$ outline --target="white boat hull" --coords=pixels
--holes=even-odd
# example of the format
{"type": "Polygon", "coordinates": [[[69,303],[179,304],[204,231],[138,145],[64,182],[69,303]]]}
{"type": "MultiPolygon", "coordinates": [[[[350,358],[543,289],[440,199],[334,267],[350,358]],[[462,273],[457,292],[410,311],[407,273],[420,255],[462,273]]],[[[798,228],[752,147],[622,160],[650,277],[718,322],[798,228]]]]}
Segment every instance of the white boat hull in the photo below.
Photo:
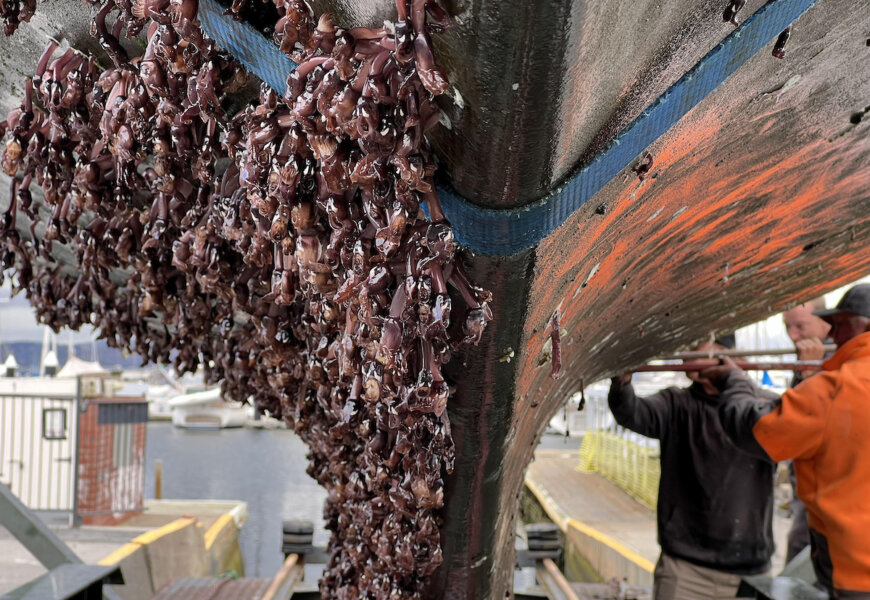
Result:
{"type": "Polygon", "coordinates": [[[237,402],[223,402],[220,387],[210,389],[177,396],[170,399],[167,404],[171,407],[172,421],[175,426],[191,429],[215,429],[233,427],[241,427],[245,425],[250,415],[251,407],[237,402]]]}
{"type": "Polygon", "coordinates": [[[213,429],[243,427],[248,419],[248,406],[227,404],[226,406],[213,406],[203,405],[183,407],[173,407],[172,412],[172,422],[174,426],[190,429],[213,429]]]}

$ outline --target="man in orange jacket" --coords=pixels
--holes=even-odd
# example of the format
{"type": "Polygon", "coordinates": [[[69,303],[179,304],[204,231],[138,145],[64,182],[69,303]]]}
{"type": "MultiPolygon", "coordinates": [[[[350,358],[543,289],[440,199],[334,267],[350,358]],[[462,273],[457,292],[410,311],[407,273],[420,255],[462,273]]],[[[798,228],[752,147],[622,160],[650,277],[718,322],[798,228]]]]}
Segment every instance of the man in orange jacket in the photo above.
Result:
{"type": "Polygon", "coordinates": [[[723,359],[723,364],[703,371],[701,375],[710,378],[722,392],[719,414],[724,429],[738,447],[757,456],[769,457],[775,461],[794,459],[799,494],[806,506],[809,521],[813,564],[819,582],[835,598],[870,599],[870,284],[855,285],[843,297],[835,309],[814,312],[832,325],[831,335],[838,347],[837,352],[823,364],[823,371],[788,390],[775,402],[764,400],[752,382],[729,359],[723,359]]]}

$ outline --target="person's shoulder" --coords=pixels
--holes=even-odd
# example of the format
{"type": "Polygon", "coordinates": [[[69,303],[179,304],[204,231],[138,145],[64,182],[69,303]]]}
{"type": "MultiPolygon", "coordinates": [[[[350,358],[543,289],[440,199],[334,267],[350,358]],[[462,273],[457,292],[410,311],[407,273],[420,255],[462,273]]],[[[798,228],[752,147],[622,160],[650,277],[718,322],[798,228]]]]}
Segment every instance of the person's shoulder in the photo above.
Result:
{"type": "Polygon", "coordinates": [[[857,357],[851,360],[844,362],[840,369],[833,371],[822,371],[833,373],[844,370],[852,373],[856,372],[864,374],[870,374],[870,351],[868,353],[857,357]]]}
{"type": "Polygon", "coordinates": [[[688,401],[691,395],[690,387],[669,386],[660,390],[659,394],[673,403],[682,403],[688,401]]]}
{"type": "Polygon", "coordinates": [[[759,387],[759,397],[764,400],[774,401],[779,399],[781,396],[780,394],[772,390],[764,388],[759,387]]]}
{"type": "Polygon", "coordinates": [[[805,379],[796,386],[786,390],[782,397],[783,402],[789,403],[796,402],[803,403],[812,402],[830,397],[838,387],[840,376],[839,370],[825,370],[805,379]]]}

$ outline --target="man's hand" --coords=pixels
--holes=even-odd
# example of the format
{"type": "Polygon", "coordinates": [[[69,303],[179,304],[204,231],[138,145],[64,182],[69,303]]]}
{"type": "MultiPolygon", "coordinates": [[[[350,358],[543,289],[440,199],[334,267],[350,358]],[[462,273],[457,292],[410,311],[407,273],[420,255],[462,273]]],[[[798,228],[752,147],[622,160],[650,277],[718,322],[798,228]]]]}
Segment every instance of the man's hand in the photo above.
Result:
{"type": "MultiPolygon", "coordinates": [[[[807,338],[799,340],[795,343],[796,353],[799,361],[808,361],[823,360],[825,353],[824,344],[819,338],[807,338]]],[[[796,374],[797,376],[797,381],[803,380],[817,373],[821,369],[817,368],[800,369],[796,374]]]]}
{"type": "Polygon", "coordinates": [[[612,378],[611,384],[617,384],[621,386],[625,386],[631,384],[633,372],[628,372],[612,378]]]}
{"type": "Polygon", "coordinates": [[[720,364],[706,368],[699,373],[699,377],[708,379],[719,391],[724,389],[727,380],[730,374],[735,371],[739,372],[740,368],[731,358],[724,356],[719,358],[720,364]]]}
{"type": "Polygon", "coordinates": [[[805,338],[807,339],[798,340],[795,344],[797,355],[799,361],[804,361],[823,360],[825,353],[824,343],[818,338],[805,338]]]}

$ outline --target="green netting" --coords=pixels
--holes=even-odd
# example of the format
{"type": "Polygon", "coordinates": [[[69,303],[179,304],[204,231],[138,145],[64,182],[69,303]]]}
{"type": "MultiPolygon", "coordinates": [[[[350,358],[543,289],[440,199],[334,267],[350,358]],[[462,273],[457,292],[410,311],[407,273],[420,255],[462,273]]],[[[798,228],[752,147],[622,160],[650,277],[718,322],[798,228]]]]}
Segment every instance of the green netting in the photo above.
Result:
{"type": "Polygon", "coordinates": [[[597,472],[617,485],[641,502],[651,508],[655,508],[660,475],[659,451],[655,449],[648,448],[627,440],[617,434],[603,431],[588,431],[584,436],[580,450],[579,470],[586,472],[597,472]]]}

